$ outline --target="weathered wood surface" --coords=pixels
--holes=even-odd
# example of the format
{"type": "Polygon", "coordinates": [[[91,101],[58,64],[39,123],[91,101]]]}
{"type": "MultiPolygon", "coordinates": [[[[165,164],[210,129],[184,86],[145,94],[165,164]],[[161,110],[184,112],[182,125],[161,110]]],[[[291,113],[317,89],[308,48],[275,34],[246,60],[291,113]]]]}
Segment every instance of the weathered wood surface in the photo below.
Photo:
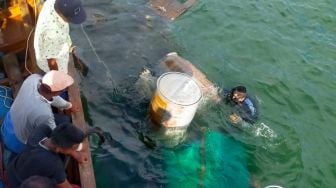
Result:
{"type": "Polygon", "coordinates": [[[179,2],[176,0],[150,0],[150,4],[151,8],[157,12],[159,14],[167,18],[172,21],[174,20],[181,15],[187,10],[191,7],[196,3],[196,0],[188,0],[184,3],[183,4],[179,2]]]}
{"type": "MultiPolygon", "coordinates": [[[[69,96],[69,100],[72,102],[73,106],[77,107],[79,111],[77,112],[73,112],[72,114],[72,118],[73,124],[74,124],[84,131],[87,129],[86,124],[84,117],[83,109],[79,89],[79,84],[76,73],[72,56],[72,54],[70,54],[69,67],[69,75],[73,77],[75,81],[73,85],[69,87],[68,92],[69,96]]],[[[85,139],[84,143],[83,154],[86,156],[87,160],[85,163],[79,165],[81,188],[95,188],[96,186],[95,177],[93,168],[92,164],[91,151],[90,153],[89,143],[88,139],[85,139]]]]}
{"type": "Polygon", "coordinates": [[[198,69],[191,63],[187,60],[179,56],[177,53],[173,52],[174,53],[169,53],[165,58],[162,63],[164,68],[169,71],[180,72],[188,74],[193,77],[194,77],[201,89],[203,94],[204,99],[210,99],[216,102],[220,102],[220,97],[218,94],[218,88],[198,69]]]}

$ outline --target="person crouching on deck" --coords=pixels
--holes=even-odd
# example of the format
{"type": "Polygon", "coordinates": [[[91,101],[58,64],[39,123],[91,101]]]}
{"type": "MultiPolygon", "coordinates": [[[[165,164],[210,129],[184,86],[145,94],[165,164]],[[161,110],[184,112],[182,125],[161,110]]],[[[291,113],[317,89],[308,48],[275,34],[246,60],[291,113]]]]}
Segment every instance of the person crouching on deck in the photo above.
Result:
{"type": "MultiPolygon", "coordinates": [[[[63,91],[73,84],[74,81],[72,77],[65,73],[53,70],[46,73],[43,77],[38,74],[33,74],[26,78],[21,87],[11,107],[4,120],[1,130],[3,141],[6,149],[17,154],[21,152],[31,132],[40,125],[46,125],[53,129],[56,127],[56,123],[58,116],[54,116],[51,106],[61,109],[72,109],[72,104],[58,96],[63,91]]],[[[60,121],[64,121],[62,116],[60,121]]]]}
{"type": "Polygon", "coordinates": [[[85,157],[79,158],[77,153],[81,154],[80,150],[81,150],[82,143],[85,137],[85,133],[71,123],[59,124],[53,131],[48,125],[42,125],[35,129],[29,137],[26,148],[9,163],[8,170],[8,174],[9,186],[14,188],[19,187],[21,183],[31,176],[41,176],[49,178],[55,182],[58,188],[70,188],[74,187],[68,181],[64,166],[64,162],[59,154],[74,156],[75,155],[77,156],[76,160],[79,162],[85,162],[85,157]]]}
{"type": "Polygon", "coordinates": [[[37,26],[36,24],[34,39],[34,46],[37,63],[38,66],[42,71],[47,72],[50,70],[58,70],[63,72],[68,73],[68,67],[69,55],[71,48],[72,43],[69,32],[69,23],[78,24],[83,23],[86,19],[86,14],[84,9],[80,0],[47,0],[44,4],[42,9],[38,17],[37,26]]]}

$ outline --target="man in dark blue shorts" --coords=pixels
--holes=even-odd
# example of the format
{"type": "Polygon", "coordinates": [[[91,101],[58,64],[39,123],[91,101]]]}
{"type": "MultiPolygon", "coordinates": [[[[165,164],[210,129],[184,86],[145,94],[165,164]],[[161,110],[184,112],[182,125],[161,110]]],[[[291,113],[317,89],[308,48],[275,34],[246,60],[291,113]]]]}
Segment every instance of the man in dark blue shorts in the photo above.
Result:
{"type": "Polygon", "coordinates": [[[233,111],[230,115],[229,118],[231,122],[235,124],[240,122],[241,120],[245,120],[244,121],[252,124],[256,122],[258,117],[257,107],[256,104],[255,100],[251,97],[247,95],[247,92],[246,87],[242,86],[238,86],[233,88],[228,93],[227,91],[223,91],[222,97],[224,102],[232,107],[233,107],[233,111]]]}
{"type": "Polygon", "coordinates": [[[85,134],[80,129],[69,123],[59,124],[53,131],[48,125],[42,125],[35,129],[29,137],[27,144],[24,150],[10,162],[8,169],[8,178],[10,187],[19,187],[23,181],[32,176],[43,176],[49,178],[57,184],[57,187],[71,188],[72,186],[67,179],[63,161],[59,154],[69,155],[74,156],[85,137],[85,134]]]}

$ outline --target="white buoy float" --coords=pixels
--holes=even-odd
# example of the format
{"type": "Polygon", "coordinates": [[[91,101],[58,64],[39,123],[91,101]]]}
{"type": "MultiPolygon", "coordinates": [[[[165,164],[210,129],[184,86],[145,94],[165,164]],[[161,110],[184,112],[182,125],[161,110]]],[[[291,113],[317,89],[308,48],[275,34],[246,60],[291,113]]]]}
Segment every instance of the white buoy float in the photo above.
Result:
{"type": "Polygon", "coordinates": [[[184,127],[189,125],[192,120],[197,109],[198,104],[202,98],[202,93],[199,87],[192,77],[184,73],[174,72],[169,72],[160,76],[157,82],[157,89],[151,103],[151,115],[152,119],[155,123],[163,125],[165,127],[184,127]]]}
{"type": "Polygon", "coordinates": [[[202,98],[202,92],[196,81],[189,75],[184,73],[176,72],[167,72],[160,76],[157,81],[157,86],[156,91],[151,101],[150,111],[150,115],[151,119],[154,123],[159,125],[165,129],[165,134],[168,136],[172,136],[181,135],[185,132],[192,120],[196,112],[198,105],[202,98]]]}

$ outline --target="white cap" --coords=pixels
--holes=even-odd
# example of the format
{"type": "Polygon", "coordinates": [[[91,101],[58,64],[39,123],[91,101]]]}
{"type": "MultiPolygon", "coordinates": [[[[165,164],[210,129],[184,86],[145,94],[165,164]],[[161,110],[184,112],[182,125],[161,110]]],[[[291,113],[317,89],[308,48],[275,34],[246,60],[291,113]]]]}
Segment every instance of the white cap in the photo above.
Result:
{"type": "Polygon", "coordinates": [[[51,70],[44,75],[42,79],[42,83],[48,85],[50,88],[52,92],[62,91],[63,90],[72,85],[74,81],[72,77],[69,75],[63,72],[54,70],[51,70]]]}

